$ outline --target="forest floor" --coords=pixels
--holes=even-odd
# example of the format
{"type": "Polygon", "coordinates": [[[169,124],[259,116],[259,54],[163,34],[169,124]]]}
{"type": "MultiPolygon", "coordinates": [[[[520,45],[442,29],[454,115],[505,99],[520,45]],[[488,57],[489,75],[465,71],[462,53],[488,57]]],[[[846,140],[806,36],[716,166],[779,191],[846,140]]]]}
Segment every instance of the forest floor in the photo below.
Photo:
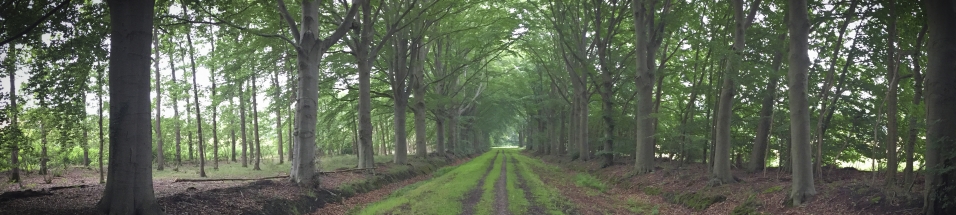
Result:
{"type": "Polygon", "coordinates": [[[888,188],[884,186],[883,175],[877,176],[872,172],[861,171],[851,168],[824,168],[825,181],[815,181],[816,194],[807,204],[796,207],[789,207],[783,204],[790,191],[791,173],[772,168],[758,173],[748,173],[736,167],[732,172],[741,182],[710,187],[706,165],[697,163],[682,164],[658,158],[656,171],[643,175],[633,175],[633,158],[616,158],[620,163],[602,169],[600,157],[589,161],[572,161],[567,157],[545,156],[535,156],[551,166],[560,166],[557,171],[537,171],[548,184],[557,187],[576,207],[580,214],[790,214],[919,214],[922,206],[921,178],[917,178],[917,183],[907,184],[905,188],[888,188]],[[586,188],[606,186],[600,193],[586,188]]]}
{"type": "MultiPolygon", "coordinates": [[[[389,164],[391,156],[377,156],[375,170],[345,171],[355,167],[356,159],[350,156],[324,157],[319,163],[327,173],[322,174],[320,187],[305,188],[287,181],[288,164],[276,164],[275,160],[263,161],[258,172],[234,162],[220,162],[220,170],[207,169],[208,178],[199,178],[195,164],[185,164],[176,171],[169,167],[163,171],[154,171],[154,189],[157,199],[167,214],[496,214],[814,214],[919,214],[922,204],[920,178],[905,188],[887,189],[881,177],[872,173],[849,168],[824,170],[826,181],[815,183],[817,195],[802,207],[788,207],[782,204],[789,192],[790,174],[773,168],[757,173],[748,173],[736,169],[732,172],[742,182],[711,187],[704,164],[682,164],[658,158],[656,171],[643,175],[633,175],[633,158],[619,157],[613,166],[600,168],[601,160],[573,161],[566,157],[535,155],[515,149],[494,149],[477,157],[430,157],[426,159],[413,158],[408,165],[389,164]],[[260,180],[183,182],[196,179],[271,178],[260,180]]],[[[93,207],[103,193],[98,172],[84,167],[61,168],[51,169],[51,175],[26,174],[22,183],[8,183],[0,185],[0,214],[97,214],[93,207]]],[[[7,173],[0,180],[6,181],[7,173]]]]}
{"type": "MultiPolygon", "coordinates": [[[[351,208],[351,205],[368,203],[375,200],[363,196],[423,180],[440,167],[465,161],[470,158],[436,157],[432,156],[427,159],[411,158],[408,165],[390,164],[391,156],[376,156],[376,169],[353,171],[357,162],[354,156],[322,157],[319,163],[326,172],[321,174],[319,187],[303,188],[288,181],[289,164],[276,164],[277,160],[263,160],[260,164],[261,170],[252,170],[252,163],[245,167],[236,162],[220,161],[219,169],[215,171],[207,161],[206,173],[210,177],[198,178],[198,167],[191,163],[184,163],[178,170],[168,167],[163,171],[154,171],[153,185],[156,198],[167,214],[300,214],[314,212],[321,214],[334,213],[321,208],[351,208]],[[232,180],[214,181],[223,179],[253,179],[249,180],[232,180]],[[197,179],[210,181],[187,181],[197,179]]],[[[99,184],[99,172],[92,167],[59,167],[50,170],[49,175],[39,175],[34,172],[22,172],[22,183],[0,183],[0,214],[97,214],[94,207],[103,194],[104,184],[99,184]]],[[[8,173],[2,173],[0,180],[7,181],[8,173]]]]}
{"type": "Polygon", "coordinates": [[[435,172],[433,178],[388,191],[387,198],[370,204],[353,206],[346,214],[585,214],[828,214],[919,214],[922,205],[918,182],[910,185],[911,191],[902,191],[907,188],[886,188],[881,177],[874,177],[872,172],[858,171],[851,168],[825,170],[826,180],[815,185],[818,194],[806,204],[796,207],[786,207],[783,203],[789,192],[790,174],[773,169],[756,173],[748,173],[738,170],[732,172],[741,182],[710,187],[704,164],[685,164],[659,159],[656,171],[643,175],[631,175],[633,165],[630,158],[618,158],[621,162],[606,168],[600,168],[601,160],[573,161],[565,157],[531,155],[514,149],[495,149],[457,167],[447,167],[435,172]]]}

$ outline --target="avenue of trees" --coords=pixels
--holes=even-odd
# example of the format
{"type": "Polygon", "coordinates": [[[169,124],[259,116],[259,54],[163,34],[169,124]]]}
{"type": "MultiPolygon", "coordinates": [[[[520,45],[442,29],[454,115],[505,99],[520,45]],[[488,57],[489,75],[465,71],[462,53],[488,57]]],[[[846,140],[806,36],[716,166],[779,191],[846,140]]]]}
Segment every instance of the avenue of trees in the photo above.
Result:
{"type": "Polygon", "coordinates": [[[633,163],[633,174],[655,172],[662,157],[683,164],[705,163],[713,186],[739,182],[732,173],[733,167],[756,173],[775,166],[793,174],[789,204],[798,205],[810,200],[831,169],[864,162],[893,190],[909,190],[922,179],[926,214],[956,214],[956,39],[956,3],[949,1],[772,0],[690,1],[668,0],[404,0],[264,1],[130,0],[82,1],[60,0],[0,0],[0,110],[0,166],[15,183],[25,171],[45,175],[70,165],[97,166],[106,189],[97,209],[112,214],[162,214],[153,193],[152,171],[176,171],[184,165],[197,165],[201,178],[214,173],[222,162],[236,162],[257,171],[263,163],[291,163],[290,180],[304,186],[321,183],[315,159],[331,155],[358,156],[358,168],[374,167],[374,154],[393,155],[393,163],[406,164],[411,157],[472,154],[487,151],[491,146],[518,145],[533,153],[586,161],[599,159],[603,167],[633,163]]]}

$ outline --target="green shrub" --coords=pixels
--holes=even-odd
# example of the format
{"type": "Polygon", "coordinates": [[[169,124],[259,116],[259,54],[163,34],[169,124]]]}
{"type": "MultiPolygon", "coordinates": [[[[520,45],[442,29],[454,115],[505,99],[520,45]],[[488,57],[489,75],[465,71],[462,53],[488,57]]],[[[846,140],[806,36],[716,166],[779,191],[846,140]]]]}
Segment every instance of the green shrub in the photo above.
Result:
{"type": "Polygon", "coordinates": [[[700,211],[705,209],[711,205],[726,200],[726,197],[721,195],[708,196],[706,195],[693,192],[688,193],[684,193],[676,194],[669,195],[666,199],[672,203],[680,204],[688,208],[700,211]]]}
{"type": "Polygon", "coordinates": [[[604,192],[607,190],[607,186],[603,182],[596,178],[588,174],[582,173],[580,173],[576,175],[575,181],[578,186],[587,187],[598,190],[602,192],[604,192]]]}

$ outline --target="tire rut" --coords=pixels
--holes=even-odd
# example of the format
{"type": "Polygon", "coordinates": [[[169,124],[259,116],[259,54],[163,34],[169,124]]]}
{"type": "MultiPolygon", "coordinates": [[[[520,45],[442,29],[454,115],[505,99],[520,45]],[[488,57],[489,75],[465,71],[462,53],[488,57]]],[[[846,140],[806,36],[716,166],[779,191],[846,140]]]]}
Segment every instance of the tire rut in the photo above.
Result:
{"type": "Polygon", "coordinates": [[[494,158],[491,159],[491,163],[482,177],[478,182],[477,186],[467,193],[462,201],[462,206],[463,210],[462,215],[473,215],[475,212],[475,207],[480,200],[482,193],[482,188],[484,185],[486,179],[493,168],[495,161],[501,152],[502,151],[497,151],[494,158]]]}
{"type": "Polygon", "coordinates": [[[495,202],[494,206],[495,208],[495,214],[500,215],[506,215],[510,214],[509,209],[509,205],[507,185],[507,171],[508,157],[506,153],[503,158],[501,165],[500,175],[497,182],[495,184],[495,202]]]}
{"type": "MultiPolygon", "coordinates": [[[[519,189],[523,190],[524,194],[528,201],[530,205],[528,209],[527,214],[544,214],[548,211],[536,201],[536,198],[528,185],[527,181],[524,177],[520,172],[516,172],[517,179],[516,181],[519,189]]],[[[511,160],[515,167],[519,167],[519,162],[513,158],[511,160]]],[[[521,171],[520,168],[515,171],[521,171]]]]}

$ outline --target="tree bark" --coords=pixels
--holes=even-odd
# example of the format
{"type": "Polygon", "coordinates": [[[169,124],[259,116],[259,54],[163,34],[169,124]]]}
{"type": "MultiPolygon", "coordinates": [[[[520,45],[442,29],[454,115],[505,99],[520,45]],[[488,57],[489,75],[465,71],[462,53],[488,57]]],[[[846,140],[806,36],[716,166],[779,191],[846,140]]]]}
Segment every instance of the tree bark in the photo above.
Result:
{"type": "MultiPolygon", "coordinates": [[[[197,79],[197,75],[195,61],[195,53],[191,37],[191,24],[187,29],[187,42],[190,58],[190,64],[192,71],[192,76],[194,101],[194,105],[196,117],[197,133],[197,139],[199,158],[199,166],[200,168],[199,173],[200,177],[207,177],[205,173],[204,141],[202,127],[203,122],[201,117],[197,79]]],[[[185,4],[182,4],[183,8],[183,13],[187,20],[189,19],[188,11],[185,4]]]]}
{"type": "Polygon", "coordinates": [[[261,141],[260,136],[258,119],[257,98],[258,91],[257,84],[257,76],[253,74],[252,79],[252,103],[253,123],[253,127],[255,142],[254,149],[255,151],[253,155],[255,159],[254,164],[253,170],[261,170],[260,166],[261,158],[261,141]]]}
{"type": "MultiPolygon", "coordinates": [[[[175,148],[175,154],[176,166],[173,170],[178,170],[178,167],[182,166],[181,145],[181,125],[178,106],[179,96],[178,98],[179,92],[177,91],[173,91],[170,96],[172,100],[172,104],[174,112],[174,118],[175,148]]],[[[171,53],[170,55],[169,64],[170,64],[172,83],[174,89],[178,89],[178,85],[175,64],[171,53]]]]}
{"type": "Polygon", "coordinates": [[[104,214],[137,214],[146,215],[163,213],[153,193],[151,163],[151,152],[149,84],[149,74],[151,29],[153,25],[154,1],[148,0],[127,1],[107,0],[111,22],[110,55],[110,116],[110,157],[109,178],[102,197],[95,207],[104,214]]]}
{"type": "Polygon", "coordinates": [[[887,65],[887,75],[886,77],[889,81],[888,91],[886,100],[887,110],[887,146],[886,150],[887,162],[887,170],[885,180],[886,185],[892,187],[896,187],[896,179],[899,163],[897,153],[897,148],[899,136],[898,133],[898,87],[899,77],[896,64],[897,59],[895,43],[897,35],[896,22],[897,22],[896,11],[896,0],[891,0],[889,4],[890,18],[887,38],[888,36],[887,65]]]}
{"type": "Polygon", "coordinates": [[[243,83],[239,84],[240,90],[239,104],[240,110],[240,122],[241,144],[241,155],[242,167],[248,167],[248,154],[247,156],[248,149],[247,133],[248,134],[246,127],[247,123],[246,118],[246,98],[245,93],[247,80],[244,80],[243,83]]]}
{"type": "Polygon", "coordinates": [[[236,136],[236,131],[234,127],[235,125],[235,119],[231,120],[230,132],[231,146],[231,159],[233,162],[237,162],[236,149],[236,141],[237,143],[236,136]]]}
{"type": "Polygon", "coordinates": [[[928,49],[928,63],[926,67],[925,99],[927,115],[927,134],[925,184],[926,188],[923,213],[929,215],[956,214],[956,183],[956,151],[952,150],[956,145],[956,114],[956,80],[956,48],[956,28],[951,27],[956,25],[956,2],[945,0],[927,0],[922,2],[927,15],[929,32],[928,49]]]}
{"type": "Polygon", "coordinates": [[[428,47],[416,47],[422,50],[417,52],[418,56],[415,61],[412,62],[414,66],[412,70],[412,85],[414,96],[413,106],[415,130],[415,134],[416,156],[423,157],[427,157],[426,132],[426,121],[424,97],[425,97],[424,68],[425,60],[427,57],[428,47]]]}
{"type": "Polygon", "coordinates": [[[637,77],[635,82],[637,87],[636,114],[636,134],[637,134],[635,170],[638,174],[648,173],[654,171],[654,154],[653,119],[651,115],[653,107],[652,97],[655,78],[655,74],[649,68],[647,59],[648,35],[646,15],[649,11],[648,4],[645,0],[634,0],[633,5],[634,15],[636,46],[635,44],[636,54],[635,56],[637,77]]]}
{"type": "Polygon", "coordinates": [[[914,172],[915,152],[915,146],[919,132],[921,127],[925,126],[925,121],[921,121],[917,122],[918,109],[921,102],[923,91],[923,77],[921,73],[920,58],[920,49],[924,40],[928,27],[928,26],[924,24],[917,37],[915,45],[915,49],[911,57],[913,65],[914,93],[913,99],[908,116],[909,134],[906,142],[905,151],[906,164],[904,170],[904,184],[912,184],[915,177],[914,172]]]}
{"type": "MultiPolygon", "coordinates": [[[[98,84],[97,95],[97,102],[98,106],[97,110],[98,114],[98,129],[99,151],[98,162],[100,177],[99,183],[105,183],[104,169],[103,165],[104,151],[104,140],[103,121],[104,117],[103,112],[103,100],[102,98],[104,93],[102,89],[104,85],[103,73],[103,69],[97,67],[97,80],[98,84]]],[[[178,150],[177,152],[177,159],[178,157],[178,150]]]]}
{"type": "MultiPolygon", "coordinates": [[[[41,148],[40,163],[40,167],[39,174],[42,175],[47,175],[48,173],[48,166],[47,164],[49,160],[48,156],[47,141],[47,132],[43,124],[45,122],[41,122],[40,128],[41,138],[41,148]]],[[[148,64],[147,67],[148,69],[148,64]]]]}
{"type": "Polygon", "coordinates": [[[279,87],[278,81],[279,73],[277,69],[274,74],[273,81],[273,87],[275,91],[275,96],[273,102],[274,102],[276,117],[277,147],[279,159],[278,162],[280,164],[284,164],[283,149],[282,121],[281,106],[279,102],[281,94],[281,91],[279,87]]]}
{"type": "Polygon", "coordinates": [[[810,131],[808,95],[807,91],[808,85],[808,75],[810,63],[808,55],[809,45],[808,41],[810,24],[808,18],[807,0],[790,0],[788,7],[788,12],[791,19],[789,24],[790,42],[790,62],[788,87],[789,91],[791,127],[791,152],[793,175],[791,190],[787,204],[800,205],[808,201],[810,197],[816,194],[811,163],[811,153],[809,135],[810,131]]]}
{"type": "MultiPolygon", "coordinates": [[[[157,170],[161,171],[164,170],[165,160],[164,154],[163,139],[161,125],[162,116],[161,115],[161,106],[162,96],[161,77],[159,67],[160,52],[159,51],[159,41],[156,29],[153,29],[153,47],[155,56],[153,60],[153,64],[155,72],[156,100],[156,128],[155,128],[157,140],[156,139],[157,149],[156,157],[157,163],[157,170]]],[[[87,161],[86,155],[86,151],[84,151],[84,161],[87,161]]]]}
{"type": "MultiPolygon", "coordinates": [[[[17,115],[18,116],[18,111],[15,80],[16,72],[16,66],[17,50],[14,43],[8,44],[8,50],[6,58],[10,62],[6,62],[10,68],[7,68],[9,72],[10,82],[9,89],[10,87],[10,99],[11,101],[9,109],[13,110],[10,115],[11,115],[11,120],[10,124],[13,130],[19,132],[17,115]]],[[[11,142],[11,169],[9,182],[21,182],[19,171],[19,142],[11,142]]]]}
{"type": "MultiPolygon", "coordinates": [[[[766,152],[768,147],[773,119],[773,112],[779,80],[779,72],[782,62],[782,57],[785,51],[777,50],[774,54],[772,61],[772,69],[768,85],[764,94],[759,115],[759,121],[754,146],[751,152],[750,162],[748,166],[748,172],[752,173],[764,170],[766,166],[766,152]]],[[[786,33],[783,33],[778,36],[778,41],[782,41],[786,39],[786,33]]]]}

